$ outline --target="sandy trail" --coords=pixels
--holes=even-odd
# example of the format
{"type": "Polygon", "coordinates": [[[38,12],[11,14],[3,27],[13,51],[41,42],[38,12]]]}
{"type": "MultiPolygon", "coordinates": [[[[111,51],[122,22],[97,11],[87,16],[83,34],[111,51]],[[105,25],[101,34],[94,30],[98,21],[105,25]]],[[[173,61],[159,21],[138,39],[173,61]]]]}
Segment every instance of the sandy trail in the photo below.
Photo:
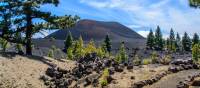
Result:
{"type": "Polygon", "coordinates": [[[176,88],[177,84],[181,81],[184,81],[187,77],[196,73],[200,73],[200,70],[196,70],[192,69],[194,70],[187,70],[183,71],[173,74],[167,76],[161,79],[161,80],[154,84],[153,85],[144,87],[145,88],[176,88]]]}

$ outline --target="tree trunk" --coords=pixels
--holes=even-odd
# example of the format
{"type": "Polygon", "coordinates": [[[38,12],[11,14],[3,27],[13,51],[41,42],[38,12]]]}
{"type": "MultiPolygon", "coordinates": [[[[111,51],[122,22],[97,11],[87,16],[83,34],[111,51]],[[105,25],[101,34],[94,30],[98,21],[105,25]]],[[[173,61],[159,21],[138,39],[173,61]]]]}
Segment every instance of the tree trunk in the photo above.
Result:
{"type": "Polygon", "coordinates": [[[31,43],[32,45],[31,36],[31,32],[32,30],[31,29],[27,29],[26,34],[26,40],[27,38],[26,43],[26,54],[28,55],[32,55],[32,48],[31,43]]]}
{"type": "Polygon", "coordinates": [[[32,19],[30,15],[28,14],[26,19],[27,21],[26,35],[26,54],[28,55],[32,55],[32,45],[31,47],[32,43],[32,38],[31,40],[32,36],[32,28],[33,30],[32,25],[32,19]]]}

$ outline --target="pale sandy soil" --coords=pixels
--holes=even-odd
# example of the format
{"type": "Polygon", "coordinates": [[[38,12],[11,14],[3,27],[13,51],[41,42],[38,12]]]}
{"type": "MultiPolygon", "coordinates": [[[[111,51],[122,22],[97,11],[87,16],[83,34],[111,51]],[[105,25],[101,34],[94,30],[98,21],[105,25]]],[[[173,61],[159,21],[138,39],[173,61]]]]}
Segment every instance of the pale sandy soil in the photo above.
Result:
{"type": "Polygon", "coordinates": [[[0,54],[0,88],[47,88],[41,80],[39,80],[40,76],[45,74],[46,69],[48,68],[51,63],[55,64],[63,68],[69,69],[74,67],[74,62],[68,61],[62,61],[64,62],[56,61],[54,60],[49,58],[35,57],[29,57],[14,55],[8,56],[8,55],[5,57],[0,54]]]}
{"type": "Polygon", "coordinates": [[[112,76],[114,79],[118,79],[114,81],[116,82],[116,84],[112,83],[113,84],[109,84],[108,88],[127,88],[131,87],[131,83],[132,85],[135,81],[136,82],[148,79],[157,74],[167,70],[168,68],[168,66],[163,66],[165,65],[161,66],[147,65],[144,65],[143,68],[136,68],[130,71],[126,70],[124,72],[120,73],[116,73],[112,76]],[[132,80],[131,77],[132,75],[133,76],[136,78],[132,80]]]}

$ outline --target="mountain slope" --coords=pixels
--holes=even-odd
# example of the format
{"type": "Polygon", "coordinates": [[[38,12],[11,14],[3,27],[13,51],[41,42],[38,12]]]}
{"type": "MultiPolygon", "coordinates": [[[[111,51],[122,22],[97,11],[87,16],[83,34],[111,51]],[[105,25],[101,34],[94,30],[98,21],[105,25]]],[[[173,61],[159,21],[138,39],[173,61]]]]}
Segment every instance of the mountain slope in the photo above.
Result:
{"type": "Polygon", "coordinates": [[[87,40],[85,41],[92,39],[96,40],[100,40],[104,39],[104,38],[108,33],[112,40],[117,40],[121,39],[122,41],[128,39],[126,38],[139,39],[145,39],[142,36],[133,31],[127,27],[119,23],[115,22],[105,22],[90,20],[81,20],[74,27],[69,30],[59,30],[53,33],[46,37],[47,38],[54,37],[55,39],[64,40],[66,37],[68,33],[68,31],[70,31],[75,39],[76,39],[81,35],[83,38],[83,40],[87,40]]]}

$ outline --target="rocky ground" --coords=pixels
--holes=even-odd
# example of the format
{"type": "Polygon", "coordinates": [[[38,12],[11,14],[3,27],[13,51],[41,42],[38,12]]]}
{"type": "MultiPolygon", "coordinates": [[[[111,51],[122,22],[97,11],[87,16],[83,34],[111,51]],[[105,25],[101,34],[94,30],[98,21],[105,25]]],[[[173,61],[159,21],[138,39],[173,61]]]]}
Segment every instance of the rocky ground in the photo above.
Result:
{"type": "Polygon", "coordinates": [[[198,73],[200,73],[200,70],[196,70],[192,69],[193,70],[187,70],[183,71],[173,74],[167,76],[163,78],[159,81],[156,83],[155,84],[144,87],[145,88],[175,88],[178,86],[176,85],[180,83],[178,82],[184,81],[188,76],[198,73]]]}
{"type": "Polygon", "coordinates": [[[99,80],[101,76],[104,69],[108,68],[110,76],[107,78],[109,83],[106,87],[109,88],[143,88],[141,87],[148,88],[189,88],[187,87],[200,84],[198,77],[200,77],[199,65],[194,64],[190,58],[188,57],[184,59],[174,59],[170,65],[153,64],[136,66],[132,64],[119,64],[113,60],[105,58],[101,59],[95,56],[95,54],[91,54],[77,61],[78,62],[73,61],[69,61],[64,59],[58,60],[46,57],[30,56],[20,56],[14,53],[0,53],[0,88],[59,88],[92,88],[96,87],[97,88],[101,87],[99,80]],[[187,79],[190,81],[184,81],[187,79]]]}

